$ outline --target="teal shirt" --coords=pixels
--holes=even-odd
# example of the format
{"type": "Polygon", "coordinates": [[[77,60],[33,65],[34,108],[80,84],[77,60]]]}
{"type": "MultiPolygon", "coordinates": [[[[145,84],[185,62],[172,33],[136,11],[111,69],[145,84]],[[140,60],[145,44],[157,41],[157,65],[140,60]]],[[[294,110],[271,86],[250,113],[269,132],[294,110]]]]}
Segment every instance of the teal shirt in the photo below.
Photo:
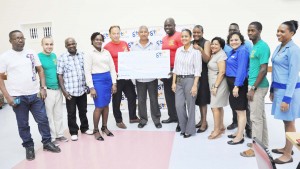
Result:
{"type": "MultiPolygon", "coordinates": [[[[248,81],[250,86],[253,86],[258,76],[260,68],[260,65],[264,64],[268,64],[269,59],[270,55],[270,49],[268,45],[262,40],[260,40],[254,45],[250,55],[249,74],[249,76],[248,81]]],[[[260,84],[257,87],[265,88],[269,86],[269,83],[266,77],[264,77],[260,84]]]]}
{"type": "Polygon", "coordinates": [[[47,87],[53,89],[58,89],[59,87],[59,85],[57,75],[57,58],[55,54],[53,53],[52,53],[49,55],[47,55],[41,52],[41,53],[38,54],[38,56],[43,67],[45,76],[46,84],[47,87]]]}

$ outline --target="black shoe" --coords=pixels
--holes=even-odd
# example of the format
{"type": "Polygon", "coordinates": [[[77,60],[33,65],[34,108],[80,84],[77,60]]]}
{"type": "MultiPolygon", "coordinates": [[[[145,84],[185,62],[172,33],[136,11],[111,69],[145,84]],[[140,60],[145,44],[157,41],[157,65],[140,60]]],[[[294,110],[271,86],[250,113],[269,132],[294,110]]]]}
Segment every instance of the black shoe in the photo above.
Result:
{"type": "Polygon", "coordinates": [[[205,128],[202,130],[201,127],[197,130],[197,133],[201,133],[205,132],[208,128],[208,123],[205,128]]]}
{"type": "Polygon", "coordinates": [[[185,135],[182,137],[187,138],[191,137],[191,134],[183,134],[185,135]]]}
{"type": "Polygon", "coordinates": [[[235,136],[232,134],[227,136],[229,137],[227,138],[232,138],[232,139],[236,137],[237,136],[235,136]]]}
{"type": "Polygon", "coordinates": [[[33,145],[32,147],[28,147],[24,148],[26,149],[26,158],[29,162],[30,161],[35,159],[35,153],[33,145]]]}
{"type": "Polygon", "coordinates": [[[176,132],[180,132],[181,130],[180,125],[179,127],[179,123],[176,128],[176,132]]]}
{"type": "Polygon", "coordinates": [[[251,140],[252,136],[252,130],[248,129],[246,129],[246,137],[250,138],[251,140]]]}
{"type": "Polygon", "coordinates": [[[162,120],[162,123],[173,123],[178,122],[178,120],[174,120],[170,118],[169,118],[165,120],[162,120]]]}
{"type": "Polygon", "coordinates": [[[228,126],[227,127],[228,130],[232,130],[238,127],[239,126],[235,123],[233,123],[228,126]]]}
{"type": "Polygon", "coordinates": [[[162,128],[162,124],[160,123],[156,124],[155,123],[156,128],[159,128],[157,129],[162,128]]]}
{"type": "Polygon", "coordinates": [[[44,151],[48,151],[52,152],[57,153],[61,152],[60,148],[56,146],[51,142],[48,143],[43,145],[43,149],[44,151]]]}
{"type": "Polygon", "coordinates": [[[108,136],[114,136],[113,133],[110,132],[107,128],[107,126],[102,126],[101,129],[102,133],[104,133],[108,136]]]}
{"type": "MultiPolygon", "coordinates": [[[[283,154],[283,152],[282,152],[277,149],[272,149],[271,151],[274,153],[279,154],[283,154]]],[[[292,149],[291,155],[294,155],[294,153],[292,149]]]]}
{"type": "Polygon", "coordinates": [[[227,142],[229,145],[233,145],[240,144],[244,143],[244,138],[242,139],[238,142],[233,142],[233,140],[231,140],[227,142]]]}
{"type": "Polygon", "coordinates": [[[182,132],[181,131],[180,136],[184,136],[185,133],[182,132]]]}
{"type": "Polygon", "coordinates": [[[199,121],[200,122],[195,125],[196,128],[200,128],[202,124],[202,123],[203,122],[199,121]]]}
{"type": "Polygon", "coordinates": [[[146,124],[139,123],[138,126],[138,128],[143,128],[146,124]]]}

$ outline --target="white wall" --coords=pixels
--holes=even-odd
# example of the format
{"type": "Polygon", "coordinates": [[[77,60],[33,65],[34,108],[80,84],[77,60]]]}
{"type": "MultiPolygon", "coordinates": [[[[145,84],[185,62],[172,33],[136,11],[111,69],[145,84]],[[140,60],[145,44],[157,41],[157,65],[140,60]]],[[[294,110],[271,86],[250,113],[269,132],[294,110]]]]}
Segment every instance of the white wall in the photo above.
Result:
{"type": "MultiPolygon", "coordinates": [[[[200,24],[204,26],[204,38],[211,39],[215,36],[220,36],[225,38],[227,34],[228,26],[231,22],[237,22],[240,26],[241,31],[245,36],[248,24],[252,21],[260,21],[263,25],[263,30],[262,37],[270,45],[272,52],[278,43],[276,36],[277,27],[284,21],[292,19],[300,20],[300,1],[294,0],[254,0],[250,1],[234,0],[219,1],[203,0],[180,1],[170,0],[130,0],[126,1],[98,0],[90,0],[86,1],[78,0],[53,0],[49,1],[43,0],[28,0],[24,1],[14,0],[0,0],[0,21],[1,25],[0,38],[0,53],[12,47],[8,41],[8,34],[11,30],[20,29],[20,24],[25,24],[43,22],[52,22],[55,45],[55,51],[58,55],[65,51],[64,44],[64,39],[70,36],[75,38],[78,43],[78,49],[84,50],[90,46],[90,35],[95,31],[107,30],[109,26],[117,24],[124,28],[128,28],[137,27],[141,25],[156,26],[162,26],[164,21],[168,17],[173,17],[177,25],[190,24],[200,24]]],[[[295,42],[300,45],[300,29],[294,38],[295,42]]],[[[27,47],[36,49],[37,51],[42,50],[27,43],[27,47]]]]}

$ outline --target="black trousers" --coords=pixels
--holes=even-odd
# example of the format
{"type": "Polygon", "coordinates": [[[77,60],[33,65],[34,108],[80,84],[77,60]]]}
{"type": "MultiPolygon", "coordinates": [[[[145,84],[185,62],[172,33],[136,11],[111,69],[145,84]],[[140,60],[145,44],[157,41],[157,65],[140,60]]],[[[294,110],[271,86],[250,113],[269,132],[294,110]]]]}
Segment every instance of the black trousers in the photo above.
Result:
{"type": "Polygon", "coordinates": [[[160,80],[163,82],[164,86],[164,93],[166,102],[168,109],[168,114],[170,119],[173,120],[178,120],[177,113],[175,105],[175,94],[172,90],[171,88],[172,86],[173,76],[170,77],[172,78],[165,78],[160,80]]]}
{"type": "Polygon", "coordinates": [[[79,96],[72,96],[72,99],[70,100],[66,99],[66,106],[68,115],[68,123],[69,131],[71,135],[77,135],[78,133],[79,128],[76,122],[76,106],[77,106],[79,113],[79,118],[81,123],[80,128],[81,132],[84,132],[88,130],[89,128],[88,120],[86,115],[87,113],[87,95],[85,92],[83,95],[79,96]]]}
{"type": "Polygon", "coordinates": [[[122,97],[122,93],[123,91],[127,99],[128,105],[129,116],[130,120],[135,119],[137,118],[136,113],[136,100],[137,94],[136,96],[135,88],[131,80],[125,80],[121,79],[123,80],[117,80],[117,92],[113,95],[112,100],[113,108],[113,112],[116,122],[119,123],[123,121],[122,118],[122,114],[120,108],[122,97]]]}

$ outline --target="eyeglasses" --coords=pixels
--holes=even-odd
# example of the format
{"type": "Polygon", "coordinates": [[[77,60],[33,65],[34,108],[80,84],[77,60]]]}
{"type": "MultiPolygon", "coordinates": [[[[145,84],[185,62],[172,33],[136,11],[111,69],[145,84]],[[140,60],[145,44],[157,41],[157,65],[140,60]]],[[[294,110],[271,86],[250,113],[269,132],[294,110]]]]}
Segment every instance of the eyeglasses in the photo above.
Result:
{"type": "Polygon", "coordinates": [[[18,41],[22,40],[23,41],[27,39],[23,37],[18,37],[12,40],[18,41]]]}

